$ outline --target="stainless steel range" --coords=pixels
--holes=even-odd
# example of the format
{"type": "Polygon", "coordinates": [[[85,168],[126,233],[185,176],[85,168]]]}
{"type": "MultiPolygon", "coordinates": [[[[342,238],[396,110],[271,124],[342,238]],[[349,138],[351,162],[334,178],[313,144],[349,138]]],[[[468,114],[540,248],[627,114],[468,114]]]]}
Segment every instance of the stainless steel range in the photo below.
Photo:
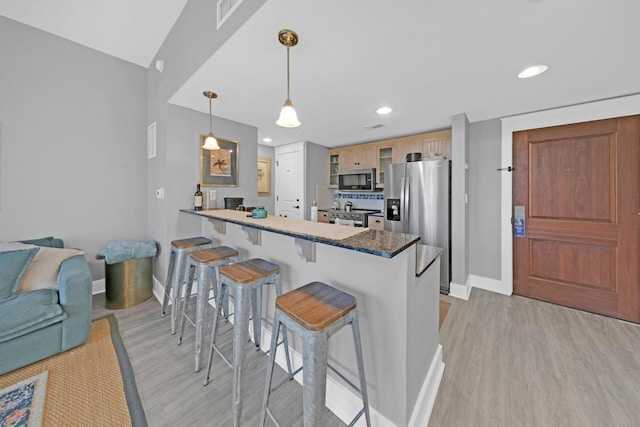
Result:
{"type": "Polygon", "coordinates": [[[328,212],[329,223],[343,222],[349,225],[353,222],[352,226],[361,227],[368,227],[368,216],[371,214],[380,213],[380,210],[368,209],[351,209],[351,211],[331,209],[328,212]]]}

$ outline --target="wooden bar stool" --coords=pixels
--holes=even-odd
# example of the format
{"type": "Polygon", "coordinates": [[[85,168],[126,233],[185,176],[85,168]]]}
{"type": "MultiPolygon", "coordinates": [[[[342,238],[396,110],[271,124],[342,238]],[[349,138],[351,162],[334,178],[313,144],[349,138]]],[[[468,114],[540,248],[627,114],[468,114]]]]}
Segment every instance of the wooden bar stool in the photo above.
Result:
{"type": "MultiPolygon", "coordinates": [[[[260,348],[262,305],[262,286],[268,284],[275,284],[276,295],[281,295],[281,286],[279,265],[258,258],[220,267],[221,287],[216,298],[216,306],[220,307],[230,288],[234,291],[233,359],[231,364],[215,345],[220,310],[216,310],[213,326],[208,366],[204,385],[208,385],[214,350],[218,353],[227,364],[233,369],[232,404],[234,415],[234,426],[239,426],[242,409],[241,388],[241,380],[245,362],[245,355],[244,346],[248,338],[248,328],[251,312],[254,332],[254,339],[256,347],[260,348]],[[254,308],[250,310],[250,303],[254,308]]],[[[286,330],[284,330],[283,343],[285,347],[286,358],[288,373],[292,373],[286,330]]]]}
{"type": "Polygon", "coordinates": [[[207,249],[212,247],[212,241],[204,237],[195,237],[179,240],[175,240],[171,242],[171,250],[168,269],[166,282],[165,283],[162,310],[162,317],[166,315],[167,306],[170,298],[172,299],[171,314],[171,333],[175,335],[176,329],[176,323],[179,311],[179,303],[181,295],[181,289],[187,264],[187,257],[189,253],[198,250],[207,249]]]}
{"type": "MultiPolygon", "coordinates": [[[[215,297],[219,292],[219,267],[239,262],[238,251],[232,248],[223,246],[191,252],[188,257],[189,261],[189,274],[185,291],[185,296],[181,311],[179,340],[177,344],[181,344],[184,331],[185,320],[192,324],[195,328],[195,371],[199,372],[203,337],[203,329],[206,322],[207,303],[209,299],[209,291],[213,287],[215,297]],[[188,307],[191,297],[192,286],[196,270],[198,283],[195,322],[188,317],[188,307]]],[[[224,300],[222,306],[216,306],[216,311],[225,308],[224,313],[228,314],[228,300],[224,300]]]]}
{"type": "Polygon", "coordinates": [[[274,422],[278,424],[268,408],[279,329],[281,324],[302,338],[303,350],[303,366],[294,372],[291,377],[303,369],[303,421],[305,427],[325,426],[325,411],[327,367],[330,368],[352,387],[362,395],[363,407],[354,418],[349,425],[353,425],[364,413],[367,425],[371,426],[368,401],[355,298],[348,294],[320,282],[313,282],[277,297],[274,324],[275,332],[272,336],[261,418],[261,427],[265,424],[267,413],[274,422]],[[350,381],[328,363],[328,338],[343,327],[351,324],[360,384],[359,388],[350,381]]]}

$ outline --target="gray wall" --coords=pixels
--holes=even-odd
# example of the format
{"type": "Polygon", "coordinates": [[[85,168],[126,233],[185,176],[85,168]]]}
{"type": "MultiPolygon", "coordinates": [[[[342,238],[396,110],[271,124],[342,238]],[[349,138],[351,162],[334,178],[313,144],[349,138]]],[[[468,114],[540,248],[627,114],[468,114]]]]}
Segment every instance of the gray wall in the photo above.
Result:
{"type": "Polygon", "coordinates": [[[316,190],[318,185],[326,184],[328,176],[328,166],[327,162],[328,148],[311,142],[306,142],[305,181],[305,199],[306,203],[305,210],[305,219],[311,219],[311,207],[313,202],[316,198],[316,190]]]}
{"type": "Polygon", "coordinates": [[[131,239],[146,238],[146,70],[140,67],[0,16],[0,124],[0,241],[53,235],[63,238],[67,246],[85,249],[95,279],[104,277],[103,262],[94,260],[95,254],[111,239],[131,239]]]}
{"type": "Polygon", "coordinates": [[[501,167],[501,119],[487,120],[470,124],[469,160],[469,224],[468,228],[469,240],[469,273],[475,275],[501,280],[501,257],[500,238],[501,174],[506,172],[498,172],[497,169],[501,167]]]}
{"type": "MultiPolygon", "coordinates": [[[[152,66],[148,70],[147,124],[157,122],[157,157],[150,161],[147,176],[147,199],[148,205],[147,234],[160,243],[161,251],[156,261],[154,276],[163,283],[166,274],[169,251],[168,246],[171,240],[200,234],[200,220],[195,216],[186,214],[178,215],[179,208],[191,207],[191,199],[198,179],[199,169],[198,135],[207,132],[209,125],[207,115],[190,110],[169,106],[167,101],[224,43],[266,0],[259,0],[243,3],[218,31],[216,27],[216,3],[208,0],[189,0],[154,59],[163,59],[165,63],[164,72],[160,73],[152,66]],[[156,188],[165,188],[165,200],[159,200],[154,197],[156,188]]],[[[216,187],[219,204],[225,195],[244,195],[249,200],[257,199],[257,132],[247,130],[249,126],[214,118],[214,133],[220,137],[238,140],[240,144],[240,188],[216,187]],[[252,170],[252,177],[243,173],[252,170]]],[[[201,89],[220,92],[224,89],[213,81],[211,86],[201,89]]],[[[203,97],[204,106],[208,101],[203,97]]]]}
{"type": "Polygon", "coordinates": [[[275,211],[275,162],[275,152],[274,147],[262,145],[258,145],[258,157],[267,157],[271,159],[271,181],[270,196],[258,196],[257,201],[257,206],[262,206],[266,209],[269,214],[273,214],[275,211]]]}
{"type": "Polygon", "coordinates": [[[452,283],[459,285],[465,285],[469,272],[469,205],[465,201],[465,194],[469,194],[469,174],[465,166],[469,157],[469,123],[465,113],[456,115],[452,119],[452,162],[451,229],[452,283]]]}

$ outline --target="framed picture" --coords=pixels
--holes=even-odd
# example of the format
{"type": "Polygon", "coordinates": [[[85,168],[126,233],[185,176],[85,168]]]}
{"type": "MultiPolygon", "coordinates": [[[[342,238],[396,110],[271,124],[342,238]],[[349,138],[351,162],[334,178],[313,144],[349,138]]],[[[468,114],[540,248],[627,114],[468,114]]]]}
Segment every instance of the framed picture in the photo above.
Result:
{"type": "Polygon", "coordinates": [[[258,157],[257,168],[257,185],[258,195],[265,196],[270,195],[271,182],[271,159],[267,157],[258,157]]]}
{"type": "Polygon", "coordinates": [[[202,186],[238,186],[238,142],[220,138],[216,138],[221,149],[217,150],[207,150],[202,148],[207,135],[200,135],[200,182],[202,186]]]}

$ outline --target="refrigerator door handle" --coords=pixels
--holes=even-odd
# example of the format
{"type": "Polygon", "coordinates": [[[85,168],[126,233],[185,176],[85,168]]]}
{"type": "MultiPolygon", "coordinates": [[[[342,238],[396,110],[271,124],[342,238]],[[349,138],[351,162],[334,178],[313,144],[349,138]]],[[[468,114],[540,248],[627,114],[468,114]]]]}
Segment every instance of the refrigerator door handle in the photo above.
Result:
{"type": "Polygon", "coordinates": [[[401,220],[402,228],[402,232],[407,235],[409,231],[409,202],[409,177],[406,176],[402,178],[402,182],[401,201],[400,199],[402,217],[401,220]]]}

